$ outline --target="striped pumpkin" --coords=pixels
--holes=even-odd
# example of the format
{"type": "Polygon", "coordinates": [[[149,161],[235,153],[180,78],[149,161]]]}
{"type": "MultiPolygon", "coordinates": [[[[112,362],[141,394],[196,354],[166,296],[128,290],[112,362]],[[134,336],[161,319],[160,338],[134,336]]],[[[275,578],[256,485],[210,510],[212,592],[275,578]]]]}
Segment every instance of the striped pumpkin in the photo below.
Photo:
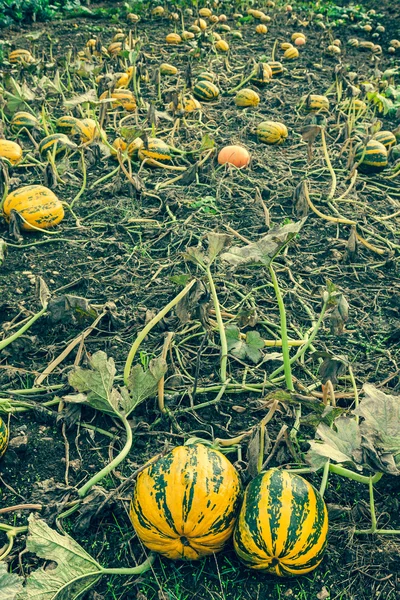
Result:
{"type": "Polygon", "coordinates": [[[170,162],[172,159],[171,153],[169,147],[163,140],[156,138],[150,138],[147,140],[147,144],[143,144],[139,150],[138,156],[141,161],[146,160],[146,165],[156,166],[152,159],[159,162],[170,162]]]}
{"type": "Polygon", "coordinates": [[[64,133],[68,134],[72,132],[75,128],[76,123],[78,119],[74,117],[69,115],[67,115],[60,117],[56,122],[56,127],[58,131],[64,133]]]}
{"type": "Polygon", "coordinates": [[[39,145],[39,150],[40,154],[47,154],[47,152],[51,152],[55,151],[56,155],[60,154],[64,152],[68,149],[75,149],[76,146],[65,134],[59,133],[49,135],[42,139],[39,145]]]}
{"type": "MultiPolygon", "coordinates": [[[[198,110],[201,110],[201,106],[200,102],[190,95],[189,95],[178,101],[176,108],[177,111],[183,111],[187,113],[194,112],[198,110]]],[[[175,107],[173,102],[171,102],[168,108],[170,111],[174,111],[175,107]]]]}
{"type": "Polygon", "coordinates": [[[288,136],[288,131],[286,127],[283,123],[272,121],[263,121],[258,125],[257,130],[257,136],[260,141],[267,144],[279,144],[283,143],[288,136]]]}
{"type": "Polygon", "coordinates": [[[180,35],[176,33],[171,33],[166,36],[166,43],[172,45],[176,45],[181,43],[182,41],[182,39],[180,35]]]}
{"type": "Polygon", "coordinates": [[[9,436],[8,429],[6,424],[2,419],[0,416],[0,457],[2,457],[5,452],[7,448],[9,436]]]}
{"type": "Polygon", "coordinates": [[[105,136],[105,133],[96,122],[94,119],[87,118],[85,119],[77,119],[75,125],[73,132],[74,133],[78,134],[82,143],[89,143],[100,138],[105,136]]]}
{"type": "Polygon", "coordinates": [[[130,517],[137,534],[146,547],[171,559],[183,559],[194,560],[220,551],[232,533],[240,503],[241,485],[237,471],[224,455],[218,451],[200,444],[176,447],[172,452],[158,460],[139,474],[131,504],[130,517]]]}
{"type": "Polygon", "coordinates": [[[9,63],[16,64],[31,63],[35,60],[29,50],[23,49],[17,49],[9,53],[9,63]]]}
{"type": "Polygon", "coordinates": [[[111,99],[111,107],[114,108],[122,107],[128,111],[134,111],[137,106],[136,99],[134,95],[130,90],[116,90],[110,94],[108,91],[103,92],[100,97],[100,100],[111,99]]]}
{"type": "Polygon", "coordinates": [[[12,165],[15,165],[22,159],[23,151],[20,145],[13,141],[2,139],[0,139],[0,158],[5,158],[9,160],[12,165]]]}
{"type": "Polygon", "coordinates": [[[32,230],[33,228],[46,229],[53,227],[59,223],[64,217],[64,211],[62,203],[52,191],[46,187],[41,185],[31,185],[21,187],[7,195],[3,207],[4,214],[6,221],[9,221],[13,210],[20,214],[25,221],[21,227],[25,230],[32,230]]]}
{"type": "Polygon", "coordinates": [[[211,101],[216,99],[219,94],[219,90],[217,86],[213,83],[209,81],[205,80],[201,80],[196,83],[193,89],[194,95],[200,100],[207,101],[211,101]]]}
{"type": "Polygon", "coordinates": [[[296,47],[292,47],[287,49],[286,49],[283,56],[284,56],[284,59],[289,60],[293,60],[298,58],[299,56],[299,52],[296,47]]]}
{"type": "Polygon", "coordinates": [[[178,71],[177,67],[174,66],[167,63],[164,63],[160,65],[160,74],[163,75],[175,75],[179,72],[178,71]]]}
{"type": "Polygon", "coordinates": [[[282,75],[284,71],[283,64],[278,61],[271,61],[267,63],[271,70],[272,76],[272,77],[276,77],[282,75]]]}
{"type": "Polygon", "coordinates": [[[301,476],[277,469],[270,469],[266,473],[258,475],[247,487],[244,500],[234,533],[234,548],[240,559],[251,568],[268,572],[279,576],[298,575],[308,573],[317,567],[321,562],[326,544],[328,529],[328,518],[326,506],[320,494],[301,476]]]}
{"type": "Polygon", "coordinates": [[[18,111],[20,112],[15,113],[10,123],[12,131],[17,132],[23,128],[32,129],[40,126],[39,122],[35,116],[28,112],[22,111],[18,111]]]}
{"type": "Polygon", "coordinates": [[[322,111],[329,111],[329,101],[327,97],[323,95],[310,94],[301,98],[300,106],[306,110],[311,112],[322,111]]]}
{"type": "Polygon", "coordinates": [[[201,72],[197,77],[197,80],[200,81],[208,81],[212,83],[214,82],[216,78],[215,74],[209,72],[203,71],[205,72],[201,72]]]}
{"type": "Polygon", "coordinates": [[[258,64],[251,78],[251,82],[258,86],[258,87],[262,87],[267,84],[270,80],[272,76],[272,71],[270,65],[267,63],[258,63],[258,64]]]}
{"type": "Polygon", "coordinates": [[[354,158],[356,163],[359,163],[358,168],[362,173],[372,173],[381,171],[388,165],[388,154],[384,145],[380,142],[372,138],[366,145],[361,141],[355,148],[354,158]]]}
{"type": "Polygon", "coordinates": [[[396,144],[396,138],[394,134],[392,132],[388,131],[380,131],[375,134],[374,133],[373,139],[379,142],[384,145],[387,150],[391,150],[389,149],[396,144]]]}
{"type": "Polygon", "coordinates": [[[236,106],[241,107],[257,106],[260,102],[260,96],[255,91],[251,89],[246,88],[241,90],[236,94],[235,101],[236,106]]]}

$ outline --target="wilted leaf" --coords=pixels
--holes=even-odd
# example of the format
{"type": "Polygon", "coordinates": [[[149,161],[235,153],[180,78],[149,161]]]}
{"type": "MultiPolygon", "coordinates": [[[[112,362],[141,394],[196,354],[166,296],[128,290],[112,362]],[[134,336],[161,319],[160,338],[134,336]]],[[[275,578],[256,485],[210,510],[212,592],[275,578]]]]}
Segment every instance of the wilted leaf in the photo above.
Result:
{"type": "Polygon", "coordinates": [[[306,219],[302,219],[301,221],[290,223],[278,229],[269,231],[266,235],[256,242],[242,247],[233,247],[228,252],[221,254],[221,259],[235,267],[250,264],[260,264],[268,266],[272,260],[289,241],[299,233],[306,219]]]}
{"type": "Polygon", "coordinates": [[[82,94],[74,96],[71,98],[64,101],[64,106],[67,108],[74,108],[74,107],[87,102],[96,103],[98,100],[96,92],[94,89],[90,89],[90,90],[82,94]]]}
{"type": "MultiPolygon", "coordinates": [[[[329,379],[334,385],[338,381],[338,377],[346,370],[348,364],[348,360],[344,357],[340,356],[336,356],[328,354],[324,359],[319,368],[319,375],[323,384],[325,384],[329,379]]],[[[312,356],[316,357],[316,353],[312,356]]]]}
{"type": "MultiPolygon", "coordinates": [[[[90,362],[91,369],[76,368],[69,376],[69,384],[79,392],[87,394],[85,402],[93,408],[109,414],[114,414],[119,412],[119,404],[121,397],[119,393],[113,388],[113,384],[116,372],[114,360],[111,358],[108,359],[106,354],[102,351],[98,351],[91,357],[90,362]]],[[[66,397],[67,401],[74,401],[70,398],[66,397]]]]}
{"type": "Polygon", "coordinates": [[[313,143],[320,132],[321,128],[317,125],[312,124],[310,125],[306,125],[302,128],[301,133],[303,141],[305,141],[309,143],[313,143]]]}
{"type": "MultiPolygon", "coordinates": [[[[209,299],[204,285],[201,281],[197,281],[190,290],[178,303],[175,308],[175,312],[182,324],[186,323],[191,320],[192,316],[197,313],[201,305],[209,299]]],[[[182,286],[185,286],[191,278],[189,275],[187,280],[185,276],[176,276],[185,278],[182,282],[182,286]]]]}
{"type": "Polygon", "coordinates": [[[0,561],[0,600],[15,600],[18,593],[22,591],[22,586],[23,578],[17,575],[12,573],[8,573],[8,568],[6,563],[0,561]]]}
{"type": "Polygon", "coordinates": [[[207,134],[205,134],[202,139],[200,151],[202,151],[210,149],[215,147],[215,141],[207,134]]]}
{"type": "Polygon", "coordinates": [[[204,267],[208,261],[208,259],[202,248],[199,246],[195,246],[197,247],[191,247],[187,248],[185,253],[184,254],[185,258],[199,265],[204,267]]]}
{"type": "Polygon", "coordinates": [[[124,396],[124,402],[123,406],[127,415],[131,412],[142,402],[156,393],[158,383],[165,374],[167,370],[167,362],[161,357],[150,361],[148,369],[144,370],[140,364],[136,365],[132,368],[128,380],[129,399],[124,396]]]}
{"type": "Polygon", "coordinates": [[[67,294],[52,299],[49,303],[48,308],[48,313],[53,323],[56,323],[65,320],[65,318],[72,315],[80,317],[86,317],[97,318],[97,311],[89,304],[88,300],[82,297],[67,294]]]}
{"type": "Polygon", "coordinates": [[[246,337],[242,339],[239,328],[233,325],[226,326],[226,335],[228,347],[228,351],[233,355],[243,360],[249,358],[252,362],[257,363],[262,359],[263,355],[261,351],[265,344],[259,333],[256,331],[251,331],[247,332],[246,337]]]}
{"type": "Polygon", "coordinates": [[[307,454],[307,461],[315,468],[321,468],[328,458],[335,462],[349,464],[356,468],[359,466],[362,460],[361,443],[361,435],[359,427],[355,419],[346,417],[340,417],[335,420],[335,429],[331,428],[322,422],[317,428],[316,435],[321,441],[314,440],[310,442],[310,449],[307,454]]]}
{"type": "Polygon", "coordinates": [[[34,571],[28,576],[25,588],[17,595],[16,600],[75,600],[96,583],[101,576],[102,567],[75,541],[69,535],[62,535],[50,528],[43,520],[36,519],[32,514],[29,518],[29,532],[27,542],[27,550],[36,554],[41,558],[58,563],[55,569],[40,568],[34,571]]]}
{"type": "Polygon", "coordinates": [[[220,234],[211,232],[207,234],[208,244],[209,242],[208,249],[208,255],[211,263],[216,258],[229,243],[232,237],[226,234],[220,234]]]}

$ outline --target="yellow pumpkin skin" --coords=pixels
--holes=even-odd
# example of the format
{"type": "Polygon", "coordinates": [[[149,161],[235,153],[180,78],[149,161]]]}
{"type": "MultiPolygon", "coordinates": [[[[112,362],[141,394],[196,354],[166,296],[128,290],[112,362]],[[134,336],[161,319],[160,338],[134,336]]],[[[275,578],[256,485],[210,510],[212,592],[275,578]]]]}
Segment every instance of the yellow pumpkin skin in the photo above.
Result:
{"type": "Polygon", "coordinates": [[[173,65],[171,65],[167,63],[162,63],[160,66],[160,74],[169,76],[172,75],[176,75],[178,72],[178,68],[173,65]]]}
{"type": "Polygon", "coordinates": [[[22,229],[27,230],[34,230],[34,228],[45,229],[51,228],[61,222],[64,217],[64,210],[62,204],[55,194],[49,189],[41,185],[30,185],[21,187],[13,191],[6,197],[3,208],[5,218],[8,222],[11,215],[11,211],[14,210],[22,216],[27,222],[22,224],[22,229]]]}
{"type": "Polygon", "coordinates": [[[279,144],[283,143],[288,136],[288,131],[286,127],[283,123],[272,121],[263,121],[258,125],[257,130],[257,136],[260,141],[267,144],[279,144]]]}
{"type": "Polygon", "coordinates": [[[89,143],[106,135],[103,129],[102,131],[94,119],[87,118],[85,119],[77,119],[74,128],[73,133],[77,133],[80,137],[82,143],[89,143]]]}
{"type": "Polygon", "coordinates": [[[130,112],[135,110],[137,106],[136,99],[132,92],[128,90],[116,90],[110,94],[106,91],[101,94],[100,100],[104,100],[108,98],[112,99],[112,102],[110,104],[113,109],[116,108],[121,107],[130,112]]]}
{"type": "Polygon", "coordinates": [[[237,93],[235,99],[235,105],[239,107],[243,107],[256,106],[260,103],[260,97],[253,89],[244,88],[237,93]]]}
{"type": "Polygon", "coordinates": [[[23,151],[19,144],[15,142],[8,140],[0,139],[0,157],[8,159],[11,163],[11,164],[15,165],[22,159],[23,151]]]}
{"type": "Polygon", "coordinates": [[[2,419],[0,416],[0,458],[3,456],[7,448],[8,444],[9,434],[8,429],[6,424],[2,419]]]}
{"type": "Polygon", "coordinates": [[[171,559],[180,559],[195,560],[207,555],[219,552],[232,534],[241,498],[241,486],[239,476],[236,470],[226,457],[218,451],[200,444],[189,446],[179,446],[144,470],[138,477],[131,505],[130,518],[138,536],[146,547],[171,559]]]}

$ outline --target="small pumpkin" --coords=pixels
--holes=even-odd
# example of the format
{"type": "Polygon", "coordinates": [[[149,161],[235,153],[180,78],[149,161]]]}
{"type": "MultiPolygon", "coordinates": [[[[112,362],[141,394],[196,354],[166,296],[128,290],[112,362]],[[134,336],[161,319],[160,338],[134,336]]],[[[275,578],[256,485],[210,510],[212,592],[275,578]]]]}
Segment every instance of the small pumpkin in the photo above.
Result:
{"type": "Polygon", "coordinates": [[[235,98],[235,102],[236,106],[241,107],[257,106],[260,102],[260,96],[252,89],[245,88],[239,91],[238,91],[235,98]]]}
{"type": "Polygon", "coordinates": [[[293,46],[290,42],[284,42],[282,43],[281,43],[280,47],[282,50],[286,50],[294,47],[293,46]]]}
{"type": "Polygon", "coordinates": [[[296,47],[292,47],[285,50],[284,55],[284,59],[289,60],[294,60],[298,58],[299,56],[299,52],[296,47]]]}
{"type": "Polygon", "coordinates": [[[172,45],[176,45],[181,43],[182,41],[182,39],[180,35],[176,33],[171,33],[166,36],[166,43],[172,45]]]}
{"type": "Polygon", "coordinates": [[[174,66],[167,63],[162,63],[160,66],[160,74],[163,75],[176,75],[178,72],[178,68],[174,66]]]}
{"type": "Polygon", "coordinates": [[[311,112],[324,111],[329,111],[330,103],[329,105],[329,100],[326,96],[314,94],[310,94],[302,97],[300,103],[300,107],[307,111],[311,112]]]}
{"type": "Polygon", "coordinates": [[[291,41],[294,42],[298,39],[301,38],[305,40],[306,40],[306,36],[301,32],[294,32],[291,37],[291,41]]]}
{"type": "Polygon", "coordinates": [[[272,71],[270,65],[267,63],[258,63],[255,69],[251,78],[251,82],[258,86],[258,87],[262,87],[269,83],[272,76],[272,71]]]}
{"type": "Polygon", "coordinates": [[[208,8],[204,7],[199,9],[199,16],[201,17],[208,18],[212,15],[212,11],[208,8]]]}
{"type": "Polygon", "coordinates": [[[135,110],[137,106],[136,99],[134,95],[131,91],[127,90],[116,90],[110,94],[108,91],[103,92],[100,97],[100,100],[104,100],[108,98],[112,99],[111,106],[112,108],[116,108],[121,107],[130,112],[135,110]]]}
{"type": "Polygon", "coordinates": [[[6,424],[2,418],[0,416],[0,458],[3,456],[7,448],[8,444],[9,435],[8,428],[6,424]]]}
{"type": "Polygon", "coordinates": [[[219,552],[231,535],[239,506],[241,491],[240,479],[236,470],[226,457],[218,451],[200,444],[176,447],[172,452],[160,458],[138,475],[131,505],[130,518],[139,538],[147,548],[157,552],[170,559],[196,560],[204,556],[219,552]]]}
{"type": "Polygon", "coordinates": [[[221,39],[217,41],[216,40],[215,47],[218,52],[225,53],[229,51],[229,45],[225,40],[221,39]]]}
{"type": "MultiPolygon", "coordinates": [[[[396,137],[392,132],[388,131],[379,131],[373,135],[373,139],[383,144],[387,150],[391,150],[389,149],[396,144],[396,137]]],[[[1,140],[0,143],[1,145],[1,140]]]]}
{"type": "Polygon", "coordinates": [[[78,119],[74,117],[69,115],[65,115],[57,119],[56,123],[56,127],[59,132],[62,132],[68,134],[72,133],[78,120],[78,119]]]}
{"type": "Polygon", "coordinates": [[[263,24],[260,24],[256,26],[255,30],[257,34],[259,34],[263,35],[267,34],[268,30],[267,26],[263,24]]]}
{"type": "Polygon", "coordinates": [[[200,100],[207,101],[211,101],[217,99],[219,94],[219,90],[217,86],[213,83],[209,81],[205,80],[199,80],[193,88],[193,92],[196,98],[200,100]]]}
{"type": "Polygon", "coordinates": [[[87,118],[85,119],[77,119],[74,128],[73,132],[79,135],[81,142],[86,144],[98,139],[105,137],[105,133],[96,122],[94,119],[87,118]]]}
{"type": "Polygon", "coordinates": [[[272,76],[273,77],[277,77],[283,74],[284,72],[283,64],[278,61],[271,61],[267,63],[270,68],[272,76]]]}
{"type": "Polygon", "coordinates": [[[242,168],[247,167],[250,162],[250,155],[247,149],[239,145],[232,145],[224,147],[219,153],[218,158],[218,164],[230,164],[238,168],[242,168]]]}
{"type": "Polygon", "coordinates": [[[274,468],[257,476],[251,481],[246,490],[243,503],[234,533],[234,547],[237,554],[244,564],[253,569],[264,571],[280,576],[294,576],[309,573],[317,567],[322,560],[327,541],[328,525],[328,515],[325,503],[318,491],[301,476],[287,471],[274,468]]]}
{"type": "Polygon", "coordinates": [[[113,42],[108,46],[107,51],[111,56],[115,56],[119,55],[122,51],[127,49],[126,44],[123,42],[117,41],[119,42],[113,42]]]}
{"type": "Polygon", "coordinates": [[[285,125],[282,123],[268,120],[260,123],[257,128],[257,136],[260,141],[267,144],[280,144],[284,142],[288,136],[288,131],[285,125]]]}
{"type": "Polygon", "coordinates": [[[164,15],[165,11],[163,7],[162,6],[158,6],[154,8],[153,8],[151,12],[151,15],[156,17],[160,17],[164,15]]]}
{"type": "Polygon", "coordinates": [[[20,145],[13,141],[2,139],[0,139],[0,158],[5,158],[10,161],[11,165],[16,165],[21,160],[23,155],[23,151],[20,145]]]}
{"type": "Polygon", "coordinates": [[[40,127],[39,121],[35,116],[28,112],[24,111],[19,111],[14,114],[10,123],[12,131],[17,132],[23,128],[31,129],[40,127]]]}
{"type": "Polygon", "coordinates": [[[18,64],[31,63],[35,61],[35,60],[30,51],[25,49],[16,49],[10,53],[8,58],[10,63],[13,64],[18,64]]]}
{"type": "Polygon", "coordinates": [[[215,81],[216,77],[217,76],[213,73],[207,72],[208,71],[203,71],[197,76],[197,80],[200,81],[208,81],[213,83],[215,81]]]}
{"type": "Polygon", "coordinates": [[[198,27],[203,31],[207,29],[207,23],[204,19],[200,18],[195,21],[194,25],[198,27]]]}
{"type": "Polygon", "coordinates": [[[190,95],[188,95],[178,102],[176,109],[174,108],[174,104],[175,103],[171,102],[168,107],[170,111],[175,111],[173,110],[182,111],[189,113],[194,112],[201,109],[201,105],[199,101],[194,98],[190,95]]]}
{"type": "Polygon", "coordinates": [[[49,135],[42,139],[39,145],[38,149],[40,154],[47,155],[47,152],[53,152],[57,155],[65,153],[69,149],[76,149],[77,146],[66,135],[62,133],[57,133],[49,135]]]}
{"type": "Polygon", "coordinates": [[[133,76],[134,70],[134,69],[131,65],[126,71],[125,73],[120,73],[119,77],[115,84],[115,88],[118,89],[126,88],[129,84],[133,76]]]}
{"type": "Polygon", "coordinates": [[[146,145],[145,142],[140,148],[138,152],[138,156],[141,161],[146,160],[146,165],[157,166],[154,162],[154,160],[158,162],[170,162],[172,158],[169,146],[162,140],[158,138],[149,138],[146,145]]]}
{"type": "Polygon", "coordinates": [[[358,169],[364,173],[375,173],[383,170],[388,165],[388,155],[387,150],[383,144],[375,139],[371,139],[366,145],[361,141],[355,148],[354,155],[355,162],[358,163],[358,169]]]}
{"type": "Polygon", "coordinates": [[[194,39],[195,35],[192,31],[184,31],[181,36],[184,41],[186,41],[194,39]]]}
{"type": "Polygon", "coordinates": [[[54,193],[46,187],[41,185],[27,185],[19,188],[10,193],[6,198],[3,207],[5,219],[9,221],[13,210],[20,214],[25,220],[22,225],[23,230],[33,230],[34,228],[45,229],[51,228],[61,222],[64,217],[64,209],[62,203],[54,193]]]}

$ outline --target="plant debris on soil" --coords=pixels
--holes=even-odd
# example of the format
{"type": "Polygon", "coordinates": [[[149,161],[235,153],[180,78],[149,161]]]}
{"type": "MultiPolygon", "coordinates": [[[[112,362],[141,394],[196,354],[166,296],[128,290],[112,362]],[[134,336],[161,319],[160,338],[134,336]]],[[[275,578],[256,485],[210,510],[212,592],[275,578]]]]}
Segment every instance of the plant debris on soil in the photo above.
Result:
{"type": "MultiPolygon", "coordinates": [[[[389,154],[387,168],[377,173],[364,173],[355,156],[355,145],[367,143],[377,131],[400,133],[400,47],[388,51],[399,30],[397,9],[389,1],[362,7],[298,4],[289,10],[280,2],[263,9],[269,18],[265,36],[255,32],[257,21],[242,8],[224,3],[213,12],[227,14],[227,22],[210,23],[203,34],[175,46],[165,43],[166,34],[188,29],[199,15],[182,8],[175,19],[174,6],[161,17],[151,16],[151,8],[144,8],[137,23],[122,12],[118,22],[80,18],[1,30],[0,99],[0,137],[19,142],[24,156],[17,164],[0,161],[1,194],[32,184],[46,185],[64,202],[65,218],[53,229],[26,232],[18,219],[0,222],[0,345],[43,308],[43,315],[0,352],[0,415],[10,428],[9,446],[0,463],[0,521],[24,528],[32,512],[54,529],[68,533],[103,567],[136,567],[149,556],[129,522],[129,506],[136,475],[151,458],[195,437],[205,444],[249,434],[226,452],[246,481],[257,472],[258,445],[253,442],[260,422],[273,409],[265,433],[264,467],[309,468],[310,443],[338,417],[354,418],[352,412],[371,386],[396,403],[400,397],[400,185],[399,146],[389,154]],[[71,374],[88,367],[100,350],[115,361],[115,389],[123,389],[127,355],[147,325],[133,361],[136,395],[127,413],[134,443],[126,458],[89,492],[72,515],[58,519],[78,497],[76,491],[116,457],[126,442],[126,430],[114,409],[70,398],[85,391],[72,384],[71,374]],[[64,153],[39,153],[41,139],[58,131],[56,121],[64,115],[94,119],[105,135],[83,142],[76,131],[69,134],[71,145],[64,153]],[[173,159],[157,167],[112,147],[115,138],[147,144],[155,136],[169,145],[173,159]],[[214,74],[220,96],[192,113],[179,110],[180,93],[189,94],[203,71],[214,74]],[[130,65],[136,69],[127,89],[136,94],[137,109],[130,111],[98,98],[115,87],[115,73],[125,73],[130,65]],[[257,126],[266,119],[287,125],[288,137],[281,145],[268,145],[257,139],[257,126]],[[227,145],[243,145],[252,156],[249,167],[241,169],[217,162],[218,152],[227,145]],[[282,62],[284,73],[258,88],[250,78],[255,64],[274,60],[282,62]],[[290,357],[294,390],[288,393],[278,288],[285,308],[290,357]],[[285,60],[282,46],[298,30],[307,37],[296,60],[285,60]],[[259,106],[237,107],[234,88],[251,88],[261,96],[259,106]],[[36,128],[15,130],[10,122],[16,111],[29,111],[39,120],[36,128]],[[328,96],[329,111],[306,111],[309,94],[328,96]],[[32,62],[9,63],[10,51],[22,48],[31,51],[32,62]],[[229,53],[217,52],[213,32],[229,41],[229,53]],[[228,357],[221,357],[221,318],[226,336],[228,357]],[[163,62],[177,67],[177,75],[161,75],[163,62]],[[122,46],[113,54],[109,47],[116,35],[122,46]],[[382,49],[359,48],[363,40],[382,49]],[[178,304],[173,300],[193,282],[178,304]],[[355,97],[365,105],[356,111],[355,97]]],[[[195,563],[173,562],[159,556],[149,571],[139,576],[101,578],[85,596],[92,600],[213,599],[394,600],[400,597],[399,535],[357,535],[354,530],[368,530],[371,521],[368,486],[330,474],[325,496],[331,518],[328,546],[322,565],[305,577],[281,579],[244,568],[229,545],[223,552],[195,563]]],[[[385,473],[374,489],[378,529],[400,530],[400,481],[378,455],[352,462],[368,476],[375,468],[385,473]]],[[[32,548],[24,555],[27,536],[22,530],[5,560],[9,571],[23,577],[46,563],[32,548]]],[[[319,488],[322,470],[304,475],[319,488]]],[[[104,12],[115,10],[112,2],[103,4],[104,12]]],[[[7,545],[7,534],[1,529],[1,544],[7,545]]]]}

